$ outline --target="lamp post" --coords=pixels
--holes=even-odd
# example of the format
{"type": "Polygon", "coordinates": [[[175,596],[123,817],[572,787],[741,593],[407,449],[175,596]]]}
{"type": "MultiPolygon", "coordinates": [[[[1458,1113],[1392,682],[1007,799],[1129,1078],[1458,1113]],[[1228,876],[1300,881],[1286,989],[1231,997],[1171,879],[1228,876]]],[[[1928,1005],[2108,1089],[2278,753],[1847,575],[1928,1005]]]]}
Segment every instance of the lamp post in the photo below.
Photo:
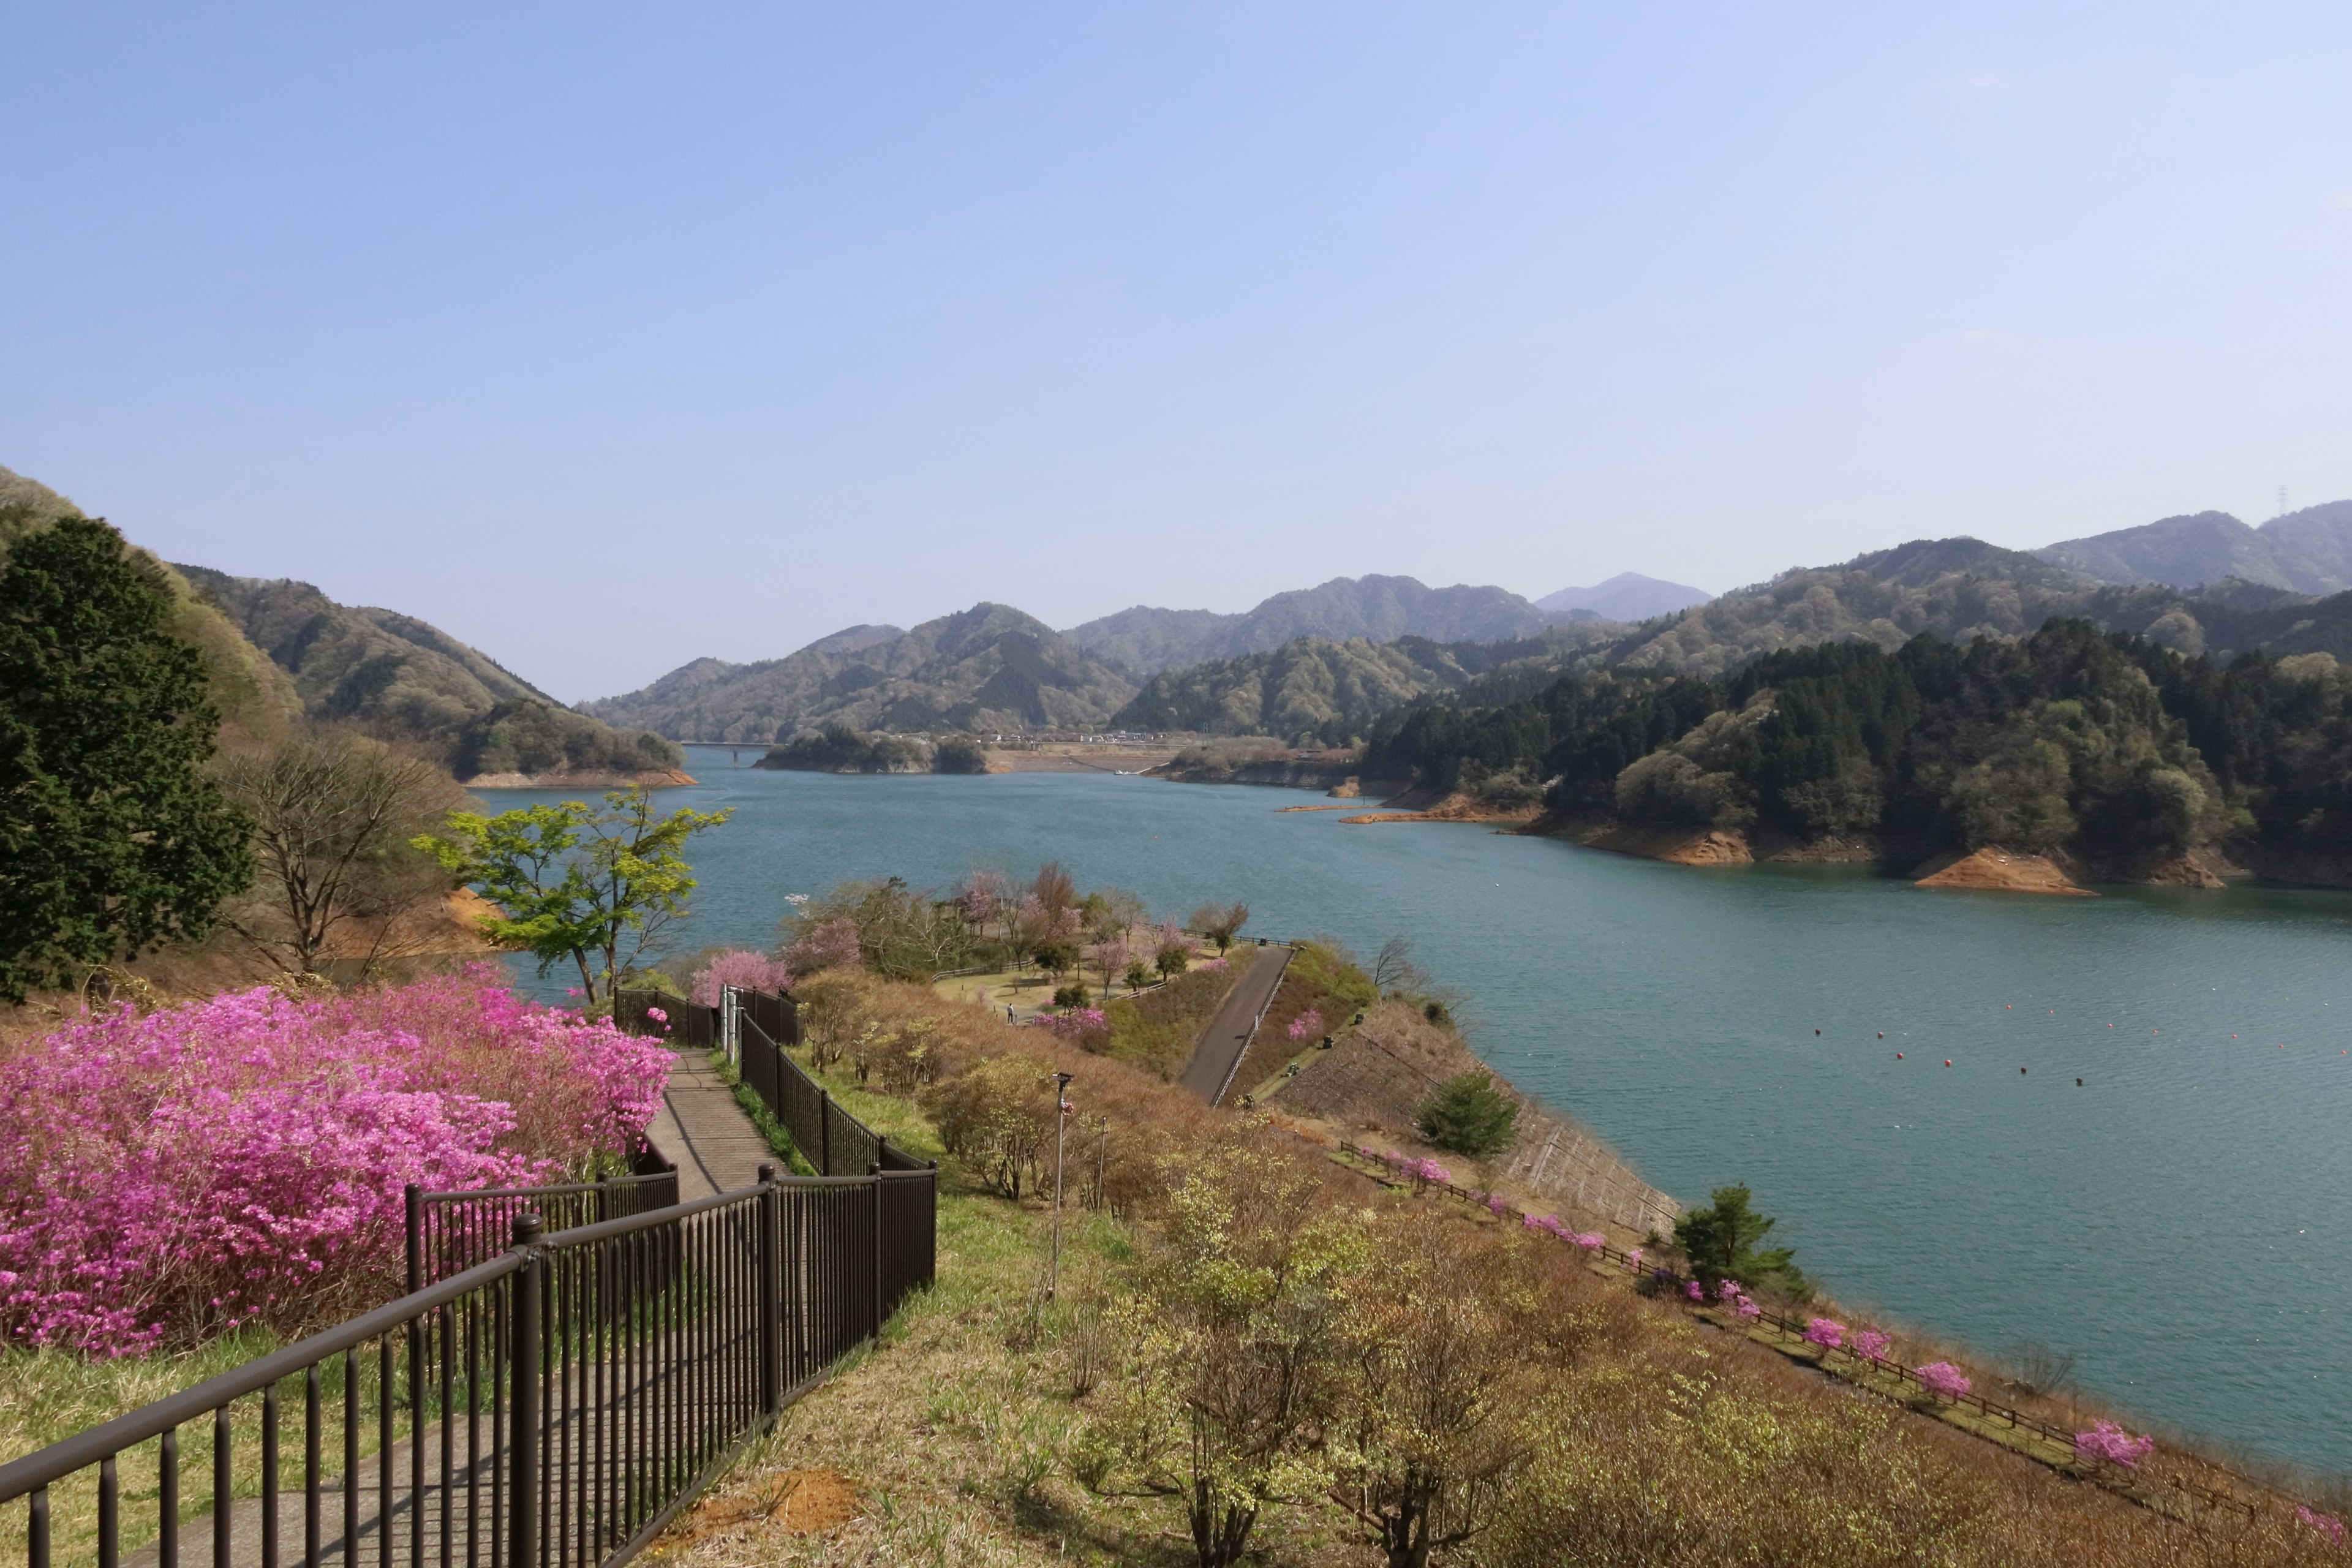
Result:
{"type": "Polygon", "coordinates": [[[1055,1300],[1058,1281],[1058,1261],[1061,1245],[1065,1143],[1067,1122],[1072,1108],[1066,1099],[1066,1090],[1075,1075],[1066,1071],[1056,1071],[1054,1075],[1056,1085],[1057,1111],[1056,1121],[1056,1171],[1054,1198],[1052,1246],[1046,1297],[1047,1301],[1055,1300]]]}

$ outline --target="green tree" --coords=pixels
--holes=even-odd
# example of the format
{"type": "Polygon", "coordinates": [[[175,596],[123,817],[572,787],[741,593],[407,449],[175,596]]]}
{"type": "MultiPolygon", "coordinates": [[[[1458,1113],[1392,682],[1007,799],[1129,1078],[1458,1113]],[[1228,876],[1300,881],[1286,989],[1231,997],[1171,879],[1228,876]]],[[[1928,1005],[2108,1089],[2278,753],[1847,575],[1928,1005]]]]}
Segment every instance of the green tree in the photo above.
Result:
{"type": "Polygon", "coordinates": [[[0,996],[19,1001],[30,985],[72,984],[79,970],[170,941],[199,938],[210,929],[217,905],[252,882],[248,824],[203,769],[215,749],[218,723],[200,653],[166,630],[174,607],[167,591],[127,558],[121,536],[102,521],[69,517],[17,542],[0,577],[0,996]]]}
{"type": "Polygon", "coordinates": [[[1775,1283],[1792,1294],[1801,1295],[1809,1289],[1801,1273],[1793,1266],[1790,1247],[1760,1250],[1759,1245],[1776,1225],[1776,1219],[1753,1212],[1751,1191],[1742,1184],[1714,1189],[1711,1207],[1686,1212],[1675,1221],[1675,1239],[1689,1258],[1694,1273],[1709,1288],[1727,1276],[1751,1287],[1775,1283]]]}
{"type": "Polygon", "coordinates": [[[1450,1079],[1420,1110],[1417,1125],[1436,1147],[1474,1158],[1482,1158],[1507,1147],[1513,1135],[1519,1106],[1494,1088],[1490,1075],[1475,1069],[1450,1079]]]}
{"type": "Polygon", "coordinates": [[[450,837],[419,836],[413,843],[436,856],[446,870],[502,907],[505,917],[483,922],[490,938],[528,949],[540,959],[541,973],[566,958],[577,964],[586,1003],[610,1002],[613,986],[657,942],[665,928],[685,915],[688,896],[698,884],[680,851],[693,835],[725,823],[732,811],[705,813],[686,809],[657,818],[647,788],[607,792],[602,809],[577,801],[526,807],[489,816],[460,811],[449,814],[450,837]]]}

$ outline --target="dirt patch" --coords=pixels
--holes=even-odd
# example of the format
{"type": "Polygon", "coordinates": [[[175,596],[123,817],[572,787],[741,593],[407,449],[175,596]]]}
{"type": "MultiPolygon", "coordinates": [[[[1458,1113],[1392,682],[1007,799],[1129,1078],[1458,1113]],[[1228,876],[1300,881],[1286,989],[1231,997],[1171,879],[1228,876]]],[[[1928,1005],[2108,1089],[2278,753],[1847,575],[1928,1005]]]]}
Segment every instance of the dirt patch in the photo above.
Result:
{"type": "Polygon", "coordinates": [[[1613,828],[1583,840],[1589,847],[1676,864],[1700,866],[1750,864],[1755,858],[1746,837],[1735,832],[1679,826],[1630,826],[1613,828]]]}
{"type": "Polygon", "coordinates": [[[666,1556],[714,1536],[751,1527],[794,1535],[820,1533],[838,1528],[861,1513],[858,1489],[849,1479],[831,1469],[790,1469],[763,1476],[752,1489],[711,1500],[697,1510],[690,1521],[664,1542],[660,1554],[666,1556]]]}
{"type": "Polygon", "coordinates": [[[1500,807],[1462,793],[1448,795],[1423,810],[1388,809],[1339,818],[1345,824],[1421,822],[1437,822],[1522,825],[1535,821],[1539,813],[1536,806],[1500,807]]]}
{"type": "Polygon", "coordinates": [[[1929,874],[1916,879],[1916,885],[1924,888],[2013,891],[2067,896],[2096,896],[2075,884],[2057,864],[2043,856],[2019,855],[1988,847],[1957,859],[1929,874]]]}

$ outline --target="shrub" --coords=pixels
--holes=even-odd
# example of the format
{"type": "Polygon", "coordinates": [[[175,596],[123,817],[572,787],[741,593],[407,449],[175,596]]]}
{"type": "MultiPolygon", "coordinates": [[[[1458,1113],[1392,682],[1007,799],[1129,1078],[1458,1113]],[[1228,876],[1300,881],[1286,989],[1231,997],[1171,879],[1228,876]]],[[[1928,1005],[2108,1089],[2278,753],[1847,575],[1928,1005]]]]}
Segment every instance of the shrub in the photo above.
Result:
{"type": "Polygon", "coordinates": [[[2134,1468],[2154,1450],[2154,1438],[2145,1436],[2134,1436],[2115,1422],[2099,1419],[2092,1430],[2074,1434],[2074,1445],[2078,1460],[2109,1462],[2126,1468],[2134,1468]]]}
{"type": "Polygon", "coordinates": [[[932,1087],[922,1098],[947,1151],[961,1159],[988,1189],[1016,1200],[1035,1173],[1038,1160],[1054,1135],[1058,1115],[1050,1064],[1034,1056],[1020,1053],[987,1058],[957,1077],[932,1087]]]}
{"type": "Polygon", "coordinates": [[[691,999],[706,1007],[719,1005],[722,984],[780,994],[792,987],[793,977],[787,965],[763,953],[744,950],[729,950],[717,954],[697,971],[691,979],[691,999]]]}
{"type": "Polygon", "coordinates": [[[444,1189],[530,1184],[629,1148],[658,1109],[672,1057],[662,1046],[515,997],[486,965],[465,974],[343,996],[296,1000],[266,987],[141,1016],[127,1006],[86,1018],[0,1061],[0,1329],[10,1342],[118,1353],[189,1342],[247,1323],[289,1331],[391,1296],[399,1289],[404,1184],[444,1189]]]}
{"type": "Polygon", "coordinates": [[[1475,1069],[1450,1079],[1422,1109],[1416,1124],[1433,1145],[1475,1159],[1496,1153],[1508,1146],[1514,1134],[1518,1106],[1494,1088],[1490,1075],[1475,1069]]]}
{"type": "Polygon", "coordinates": [[[1921,1383],[1934,1394],[1948,1398],[1957,1399],[1969,1394],[1972,1387],[1971,1380],[1957,1367],[1947,1362],[1933,1362],[1914,1369],[1921,1383]]]}

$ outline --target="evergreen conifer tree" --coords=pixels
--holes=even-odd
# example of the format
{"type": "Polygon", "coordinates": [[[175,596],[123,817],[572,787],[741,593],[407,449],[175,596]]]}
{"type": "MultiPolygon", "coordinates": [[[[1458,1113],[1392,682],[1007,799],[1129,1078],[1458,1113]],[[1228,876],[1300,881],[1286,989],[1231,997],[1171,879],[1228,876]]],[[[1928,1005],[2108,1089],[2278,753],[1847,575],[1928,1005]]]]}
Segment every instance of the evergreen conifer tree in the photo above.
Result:
{"type": "Polygon", "coordinates": [[[70,517],[20,540],[0,574],[0,997],[18,1001],[29,986],[72,984],[79,970],[163,942],[204,935],[220,901],[251,883],[248,825],[201,768],[214,751],[218,723],[199,653],[169,633],[170,595],[129,560],[121,536],[102,521],[70,517]]]}
{"type": "Polygon", "coordinates": [[[1424,1104],[1418,1117],[1419,1130],[1438,1148],[1477,1159],[1507,1148],[1513,1136],[1518,1106],[1495,1089],[1490,1075],[1474,1069],[1451,1079],[1424,1104]]]}

